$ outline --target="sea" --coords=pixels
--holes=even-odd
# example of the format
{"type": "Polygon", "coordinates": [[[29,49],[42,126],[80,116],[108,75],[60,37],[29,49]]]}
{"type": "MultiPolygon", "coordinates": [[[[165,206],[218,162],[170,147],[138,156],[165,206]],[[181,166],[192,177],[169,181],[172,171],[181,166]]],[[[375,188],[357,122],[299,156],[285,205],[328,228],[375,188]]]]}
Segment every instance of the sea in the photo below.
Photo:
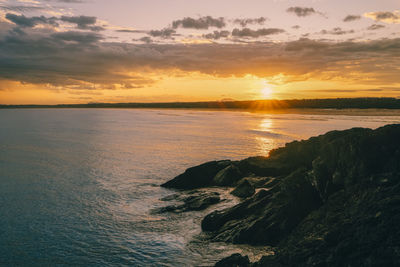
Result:
{"type": "Polygon", "coordinates": [[[387,124],[400,123],[400,112],[371,110],[355,111],[337,111],[329,110],[295,111],[275,113],[240,111],[172,109],[0,109],[0,266],[210,266],[220,259],[233,253],[244,253],[254,260],[271,252],[271,248],[209,242],[200,229],[201,218],[214,210],[226,208],[235,205],[239,200],[229,194],[229,188],[207,189],[220,192],[224,201],[203,211],[158,214],[155,209],[172,204],[160,199],[178,192],[169,189],[161,188],[161,184],[181,173],[187,168],[207,161],[227,159],[238,160],[253,156],[267,156],[271,150],[294,140],[301,140],[333,130],[340,130],[356,127],[376,128],[387,124]]]}

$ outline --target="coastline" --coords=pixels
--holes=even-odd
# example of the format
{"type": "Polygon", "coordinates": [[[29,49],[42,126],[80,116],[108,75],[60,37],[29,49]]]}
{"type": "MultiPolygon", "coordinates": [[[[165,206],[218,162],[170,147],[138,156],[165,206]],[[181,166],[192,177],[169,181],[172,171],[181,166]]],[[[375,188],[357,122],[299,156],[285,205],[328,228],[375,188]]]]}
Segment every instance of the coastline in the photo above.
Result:
{"type": "Polygon", "coordinates": [[[329,108],[303,108],[281,109],[262,110],[242,109],[234,109],[212,108],[172,108],[150,107],[146,108],[142,107],[133,108],[125,107],[118,108],[114,107],[95,107],[91,108],[75,107],[13,107],[1,108],[0,106],[0,110],[47,110],[51,109],[70,110],[100,110],[104,109],[109,110],[155,110],[159,111],[168,110],[178,110],[202,112],[246,112],[252,114],[258,114],[262,115],[269,114],[273,115],[276,114],[288,114],[311,115],[322,115],[333,116],[337,115],[344,116],[400,116],[400,109],[371,108],[358,109],[354,108],[333,109],[329,108]]]}
{"type": "MultiPolygon", "coordinates": [[[[400,241],[400,236],[392,233],[399,233],[400,209],[399,195],[400,191],[400,124],[383,126],[375,130],[358,128],[342,131],[333,131],[307,140],[291,142],[280,148],[273,150],[268,157],[254,157],[238,161],[212,161],[187,169],[184,173],[165,183],[161,186],[190,192],[199,188],[214,186],[231,187],[232,193],[243,199],[236,206],[208,214],[201,223],[202,231],[207,233],[211,242],[215,241],[242,244],[273,246],[275,254],[263,256],[260,261],[251,263],[246,255],[235,254],[218,262],[215,266],[342,266],[346,265],[363,266],[368,265],[395,266],[400,263],[400,256],[397,245],[400,241]]],[[[204,200],[209,196],[197,198],[194,202],[213,204],[204,200]]]]}
{"type": "Polygon", "coordinates": [[[96,103],[74,104],[56,104],[52,105],[46,104],[24,104],[10,105],[0,104],[0,109],[5,109],[50,108],[99,108],[134,109],[138,108],[143,109],[190,109],[213,110],[237,110],[277,112],[284,110],[284,112],[291,112],[291,110],[310,110],[319,109],[332,111],[335,110],[363,110],[367,109],[388,110],[400,110],[400,99],[394,98],[371,98],[365,97],[363,98],[333,98],[311,99],[296,99],[278,100],[274,99],[264,100],[222,101],[185,102],[174,102],[122,103],[96,103]]]}

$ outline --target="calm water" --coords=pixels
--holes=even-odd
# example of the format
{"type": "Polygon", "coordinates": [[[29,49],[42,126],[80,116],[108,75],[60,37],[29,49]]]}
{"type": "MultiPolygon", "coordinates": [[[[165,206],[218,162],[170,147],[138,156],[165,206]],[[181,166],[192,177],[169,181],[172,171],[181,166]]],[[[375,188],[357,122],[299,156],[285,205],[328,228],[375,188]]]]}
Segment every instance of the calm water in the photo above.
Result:
{"type": "MultiPolygon", "coordinates": [[[[400,116],[347,116],[343,115],[255,114],[243,112],[172,110],[125,110],[97,109],[37,110],[0,110],[0,265],[70,265],[115,266],[133,265],[140,266],[177,266],[210,265],[217,259],[235,252],[243,252],[252,255],[260,255],[269,251],[265,248],[253,248],[245,246],[236,246],[202,241],[199,224],[202,217],[214,208],[201,212],[155,215],[150,210],[167,204],[159,199],[174,192],[158,186],[191,166],[214,159],[239,159],[256,155],[267,155],[269,150],[295,139],[303,139],[335,129],[344,129],[358,126],[375,128],[390,123],[400,123],[400,116]]],[[[228,200],[220,204],[217,209],[232,205],[238,201],[222,191],[228,200]]]]}

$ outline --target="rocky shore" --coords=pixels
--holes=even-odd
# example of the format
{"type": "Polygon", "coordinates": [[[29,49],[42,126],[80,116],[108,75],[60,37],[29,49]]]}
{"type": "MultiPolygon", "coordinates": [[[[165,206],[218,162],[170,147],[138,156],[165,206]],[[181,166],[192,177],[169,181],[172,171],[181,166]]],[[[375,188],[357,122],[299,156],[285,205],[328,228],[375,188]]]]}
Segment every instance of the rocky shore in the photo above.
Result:
{"type": "Polygon", "coordinates": [[[162,212],[175,212],[203,209],[220,201],[219,195],[208,196],[195,191],[200,188],[215,186],[231,187],[232,194],[243,199],[238,205],[208,214],[201,223],[202,230],[208,233],[210,240],[255,245],[266,245],[274,247],[275,254],[262,257],[260,261],[251,263],[246,255],[235,254],[218,262],[215,266],[400,266],[400,124],[383,126],[375,130],[358,128],[342,131],[334,131],[302,141],[294,141],[270,152],[269,157],[254,157],[238,161],[225,160],[208,162],[188,169],[182,174],[162,185],[163,187],[181,189],[183,205],[166,207],[162,212]]]}

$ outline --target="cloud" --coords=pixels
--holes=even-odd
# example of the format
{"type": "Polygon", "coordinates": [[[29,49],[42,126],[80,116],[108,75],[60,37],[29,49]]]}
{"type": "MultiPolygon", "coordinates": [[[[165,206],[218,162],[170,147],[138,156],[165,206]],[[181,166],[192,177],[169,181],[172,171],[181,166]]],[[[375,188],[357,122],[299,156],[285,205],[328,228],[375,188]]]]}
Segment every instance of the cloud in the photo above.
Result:
{"type": "Polygon", "coordinates": [[[248,37],[257,38],[263,36],[272,35],[281,33],[285,32],[285,30],[277,28],[265,28],[254,30],[247,28],[239,29],[235,28],[232,32],[232,36],[237,37],[248,37]]]}
{"type": "Polygon", "coordinates": [[[285,48],[286,51],[297,51],[310,50],[317,51],[323,49],[325,49],[329,47],[329,43],[315,40],[311,40],[306,38],[301,38],[301,39],[287,43],[286,47],[285,48]]]}
{"type": "Polygon", "coordinates": [[[308,7],[301,7],[297,6],[295,7],[291,7],[286,10],[289,13],[293,13],[297,16],[300,17],[304,17],[312,15],[318,13],[320,14],[320,12],[317,12],[314,8],[308,7]]]}
{"type": "Polygon", "coordinates": [[[37,17],[27,17],[23,15],[18,15],[10,13],[7,13],[5,17],[10,21],[19,26],[26,28],[30,28],[34,27],[39,24],[44,25],[50,25],[56,27],[60,26],[57,21],[61,21],[76,24],[77,29],[85,30],[98,31],[104,30],[104,28],[100,26],[95,25],[97,20],[96,17],[82,16],[63,16],[59,18],[53,17],[35,16],[37,17]]]}
{"type": "Polygon", "coordinates": [[[140,30],[123,29],[122,29],[117,29],[119,30],[115,30],[116,32],[129,33],[146,33],[146,31],[140,30]]]}
{"type": "Polygon", "coordinates": [[[386,25],[375,24],[370,25],[367,29],[368,30],[378,30],[386,27],[384,26],[386,25]]]}
{"type": "Polygon", "coordinates": [[[337,27],[330,30],[323,30],[319,33],[322,34],[339,35],[351,34],[355,32],[354,30],[343,30],[342,28],[338,27],[337,27]]]}
{"type": "Polygon", "coordinates": [[[146,36],[141,38],[138,40],[148,44],[153,42],[153,41],[150,37],[146,36]]]}
{"type": "Polygon", "coordinates": [[[95,33],[87,32],[82,32],[68,31],[66,32],[57,32],[50,35],[53,39],[54,40],[58,41],[62,41],[75,42],[81,45],[87,45],[94,44],[103,39],[105,38],[101,35],[95,33]]]}
{"type": "Polygon", "coordinates": [[[192,18],[190,17],[186,17],[180,20],[176,20],[172,22],[172,27],[175,29],[181,27],[181,28],[202,29],[208,29],[209,27],[222,28],[226,26],[225,19],[222,17],[218,18],[214,18],[210,16],[205,16],[197,19],[192,18]]]}
{"type": "Polygon", "coordinates": [[[7,13],[5,17],[6,17],[6,19],[21,27],[31,28],[34,27],[39,24],[45,24],[53,26],[58,26],[58,23],[55,21],[57,20],[55,17],[47,18],[43,16],[33,17],[29,18],[23,15],[16,15],[11,13],[7,13]]]}
{"type": "Polygon", "coordinates": [[[174,29],[169,28],[165,28],[161,30],[152,30],[148,32],[149,35],[153,37],[158,37],[166,39],[171,39],[172,37],[176,32],[174,29]]]}
{"type": "Polygon", "coordinates": [[[62,21],[74,24],[76,24],[78,29],[96,31],[100,31],[104,30],[104,28],[100,26],[96,26],[97,18],[92,16],[63,16],[59,19],[62,21]]]}
{"type": "Polygon", "coordinates": [[[0,9],[2,10],[9,11],[24,12],[28,12],[41,10],[45,9],[45,8],[37,6],[18,5],[11,5],[3,6],[5,5],[0,5],[0,9]]]}
{"type": "Polygon", "coordinates": [[[260,25],[264,24],[267,19],[266,17],[260,17],[258,18],[250,18],[238,19],[234,19],[233,22],[234,24],[238,24],[242,26],[242,27],[246,27],[248,25],[252,24],[256,24],[260,25]]]}
{"type": "Polygon", "coordinates": [[[393,12],[383,11],[379,11],[377,12],[373,12],[365,13],[364,16],[375,20],[378,21],[395,24],[400,23],[400,13],[397,11],[393,12]]]}
{"type": "Polygon", "coordinates": [[[241,77],[249,74],[264,78],[284,74],[287,83],[293,80],[305,80],[314,78],[330,80],[335,78],[353,81],[362,81],[366,84],[384,86],[396,86],[400,81],[398,70],[400,63],[400,38],[358,42],[334,42],[305,39],[289,42],[261,42],[242,44],[167,44],[151,43],[135,44],[112,42],[105,42],[103,35],[93,32],[58,32],[48,29],[47,34],[34,29],[22,35],[11,32],[0,35],[0,79],[25,83],[48,84],[62,89],[97,88],[110,88],[143,87],[154,84],[156,80],[145,78],[148,72],[170,75],[177,72],[194,72],[221,77],[241,77]]]}
{"type": "Polygon", "coordinates": [[[346,16],[343,20],[345,22],[350,22],[358,20],[362,19],[361,18],[361,16],[359,15],[350,15],[346,16]]]}
{"type": "Polygon", "coordinates": [[[213,39],[217,40],[221,38],[224,38],[229,37],[230,33],[229,31],[223,30],[221,31],[215,31],[211,33],[205,34],[202,35],[203,38],[209,39],[213,39]]]}

